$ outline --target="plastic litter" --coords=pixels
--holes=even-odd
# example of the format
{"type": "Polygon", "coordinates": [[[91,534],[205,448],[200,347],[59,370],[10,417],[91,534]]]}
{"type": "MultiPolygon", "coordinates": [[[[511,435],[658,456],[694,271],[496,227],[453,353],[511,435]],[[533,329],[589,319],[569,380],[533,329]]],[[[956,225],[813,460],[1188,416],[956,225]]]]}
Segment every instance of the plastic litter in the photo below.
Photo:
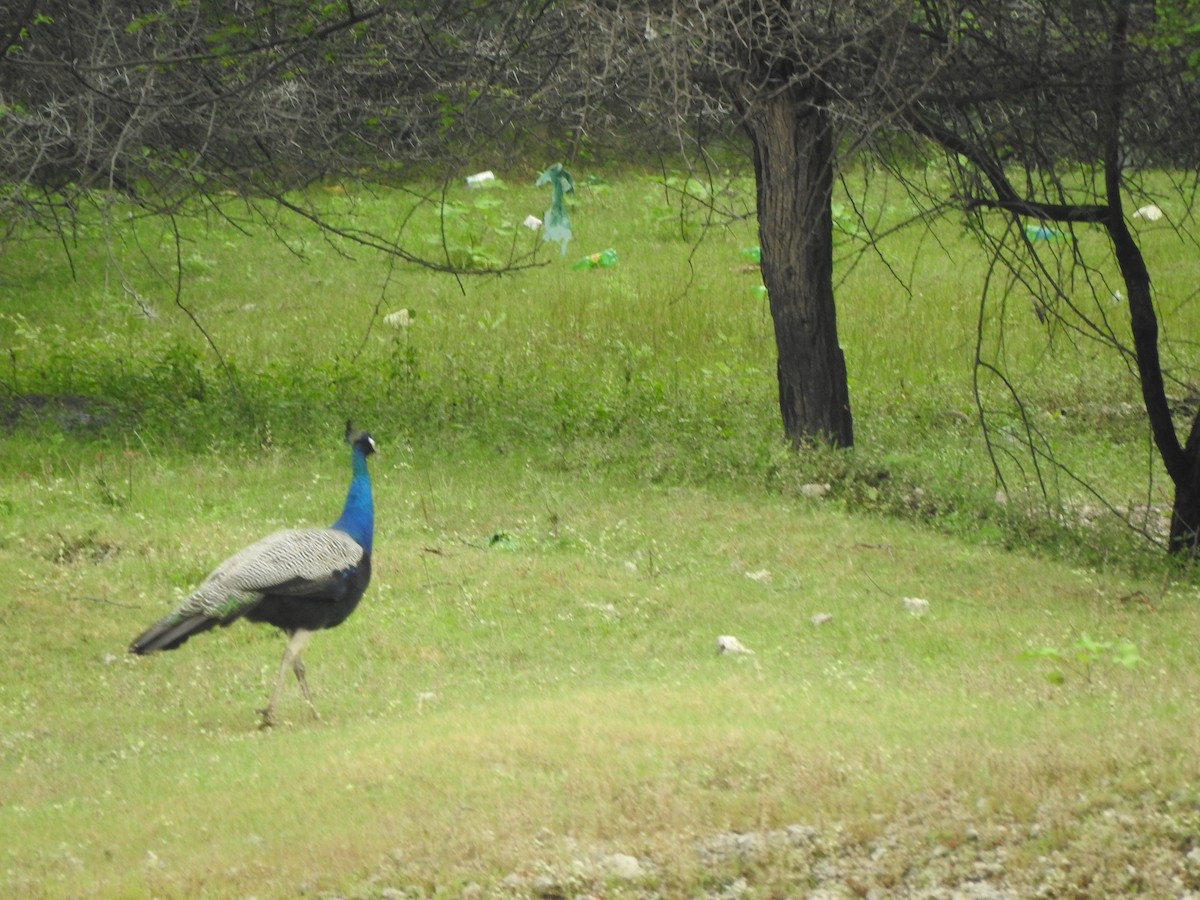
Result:
{"type": "Polygon", "coordinates": [[[602,267],[610,267],[616,265],[618,259],[618,255],[615,249],[609,248],[600,252],[592,254],[583,258],[572,264],[571,268],[578,270],[602,267]]]}
{"type": "Polygon", "coordinates": [[[524,227],[535,230],[542,226],[542,220],[531,214],[526,217],[522,223],[524,227]]]}
{"type": "Polygon", "coordinates": [[[407,328],[412,322],[413,314],[407,309],[401,309],[397,311],[384,316],[384,322],[393,327],[398,328],[407,328]]]}
{"type": "Polygon", "coordinates": [[[564,194],[574,190],[574,180],[560,163],[555,163],[544,171],[537,179],[536,186],[550,184],[552,188],[552,197],[551,204],[544,217],[543,240],[559,242],[563,256],[572,235],[569,219],[564,204],[564,194]]]}
{"type": "Polygon", "coordinates": [[[757,264],[761,262],[761,247],[757,245],[744,247],[739,250],[739,255],[757,264]]]}
{"type": "Polygon", "coordinates": [[[488,182],[495,181],[495,174],[490,170],[486,170],[466,177],[465,181],[468,187],[475,188],[483,187],[488,182]]]}
{"type": "Polygon", "coordinates": [[[1067,237],[1062,231],[1043,225],[1026,224],[1025,228],[1025,232],[1028,239],[1032,241],[1052,241],[1063,240],[1067,237]]]}
{"type": "Polygon", "coordinates": [[[753,652],[740,641],[736,636],[730,635],[719,635],[716,640],[716,646],[718,654],[737,653],[752,654],[753,652]]]}

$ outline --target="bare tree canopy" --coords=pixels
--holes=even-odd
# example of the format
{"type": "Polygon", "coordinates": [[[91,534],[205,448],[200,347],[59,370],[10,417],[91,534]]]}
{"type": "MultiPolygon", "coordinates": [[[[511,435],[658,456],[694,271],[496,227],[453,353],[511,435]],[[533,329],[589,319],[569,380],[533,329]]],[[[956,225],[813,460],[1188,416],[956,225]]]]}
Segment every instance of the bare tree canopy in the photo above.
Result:
{"type": "MultiPolygon", "coordinates": [[[[1175,490],[1170,549],[1195,554],[1200,533],[1200,416],[1169,398],[1169,383],[1182,395],[1196,394],[1196,369],[1169,371],[1164,368],[1157,306],[1160,302],[1131,221],[1139,204],[1151,204],[1146,175],[1152,167],[1159,178],[1175,173],[1175,191],[1190,209],[1200,152],[1200,88],[1196,80],[1197,27],[1200,14],[1190,2],[1030,2],[968,3],[947,11],[930,5],[919,25],[935,47],[944,48],[945,71],[904,114],[906,125],[945,148],[957,174],[958,197],[982,233],[1000,233],[991,243],[998,257],[1039,300],[1040,308],[1127,360],[1138,380],[1152,439],[1175,490]],[[1113,295],[1102,277],[1086,276],[1093,288],[1087,308],[1060,278],[1039,265],[1021,224],[1055,223],[1073,228],[1093,225],[1104,229],[1123,284],[1129,316],[1127,325],[1105,315],[1103,302],[1113,295]],[[981,214],[986,209],[1004,214],[999,221],[981,214]],[[1022,238],[1007,243],[1004,233],[1022,238]]],[[[1070,260],[1085,273],[1098,271],[1105,260],[1087,260],[1076,244],[1070,260]]],[[[1191,217],[1173,224],[1188,243],[1198,246],[1191,217]]]]}
{"type": "Polygon", "coordinates": [[[586,3],[591,28],[610,37],[604,44],[609,65],[619,61],[626,76],[619,87],[646,119],[675,126],[680,148],[697,154],[735,128],[748,137],[755,171],[763,277],[768,291],[777,342],[779,402],[785,434],[796,445],[813,440],[846,447],[854,442],[845,358],[838,340],[833,288],[831,200],[839,161],[881,128],[894,127],[900,112],[938,70],[937,56],[928,54],[928,43],[909,26],[914,6],[892,0],[830,0],[814,3],[779,3],[772,0],[684,0],[668,5],[649,2],[586,3]]]}
{"type": "MultiPolygon", "coordinates": [[[[634,43],[655,60],[640,68],[625,65],[626,90],[638,74],[659,89],[640,93],[657,121],[676,124],[681,146],[700,151],[724,118],[749,135],[755,168],[764,280],[769,290],[778,348],[780,405],[785,431],[797,444],[814,437],[845,445],[853,441],[844,359],[838,344],[832,281],[830,201],[835,170],[845,157],[867,151],[909,180],[913,195],[932,211],[956,203],[1017,279],[1065,319],[1126,359],[1140,384],[1150,431],[1176,492],[1170,547],[1195,552],[1200,524],[1200,418],[1176,422],[1166,385],[1195,394],[1194,372],[1165,372],[1162,363],[1155,293],[1138,242],[1130,226],[1130,200],[1148,199],[1141,175],[1148,168],[1179,173],[1177,189],[1190,207],[1200,135],[1200,13],[1189,0],[1016,0],[994,3],[935,0],[781,3],[764,0],[680,0],[674,4],[612,0],[583,5],[611,36],[607,60],[631,60],[634,43]],[[1029,241],[1004,242],[1029,222],[1104,228],[1124,285],[1130,318],[1127,330],[1110,317],[1080,308],[1055,273],[1038,264],[1029,241]],[[942,151],[956,174],[954,196],[933,196],[903,166],[942,151]],[[909,153],[897,158],[896,149],[907,137],[909,153]],[[987,237],[1000,221],[1001,237],[987,237]]],[[[1190,221],[1175,223],[1184,239],[1196,244],[1190,221]]],[[[1087,262],[1075,252],[1074,262],[1094,270],[1105,261],[1087,262]]]]}
{"type": "MultiPolygon", "coordinates": [[[[954,174],[954,196],[924,196],[929,211],[956,204],[995,254],[1053,313],[1122,356],[1138,380],[1153,441],[1176,492],[1170,547],[1195,552],[1200,534],[1200,419],[1173,406],[1167,386],[1194,392],[1194,372],[1164,369],[1155,289],[1130,221],[1130,203],[1146,196],[1141,174],[1150,166],[1173,177],[1181,195],[1194,190],[1200,143],[1200,13],[1192,0],[828,0],[801,3],[772,0],[409,0],[315,3],[298,0],[89,2],[28,0],[10,5],[0,22],[0,219],[10,231],[26,223],[63,233],[78,208],[118,192],[148,212],[173,214],[229,194],[266,200],[321,221],[294,191],[317,179],[388,180],[418,171],[446,175],[484,148],[545,141],[579,155],[601,145],[673,151],[703,167],[738,132],[748,141],[756,178],[755,209],[777,346],[779,405],[784,433],[795,446],[814,440],[848,447],[854,439],[845,357],[839,344],[833,283],[831,198],[842,161],[867,152],[904,175],[895,147],[908,140],[908,161],[944,154],[954,174]],[[1125,288],[1128,324],[1083,307],[1021,237],[1030,222],[1103,229],[1125,288]]],[[[393,236],[359,231],[347,237],[407,259],[455,272],[449,261],[420,259],[393,236]]],[[[1072,246],[1069,259],[1089,272],[1100,270],[1072,246]]],[[[1190,219],[1174,224],[1183,238],[1197,244],[1190,219]]]]}
{"type": "MultiPolygon", "coordinates": [[[[537,121],[538,107],[530,102],[563,61],[562,16],[548,2],[328,3],[281,0],[227,4],[199,0],[187,3],[50,0],[20,4],[5,16],[0,59],[0,218],[10,229],[25,221],[55,230],[100,192],[119,192],[151,212],[178,213],[193,199],[209,200],[232,193],[296,204],[288,192],[322,178],[393,179],[413,170],[446,175],[486,142],[494,143],[537,121]]],[[[403,247],[383,235],[354,234],[360,241],[415,260],[403,247]]]]}

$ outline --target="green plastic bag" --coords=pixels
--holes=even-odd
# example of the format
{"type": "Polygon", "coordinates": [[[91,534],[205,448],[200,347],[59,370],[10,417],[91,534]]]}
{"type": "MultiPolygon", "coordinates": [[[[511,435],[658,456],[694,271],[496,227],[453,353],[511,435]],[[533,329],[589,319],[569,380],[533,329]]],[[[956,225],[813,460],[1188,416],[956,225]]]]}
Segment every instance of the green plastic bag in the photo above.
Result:
{"type": "Polygon", "coordinates": [[[601,267],[611,267],[617,264],[618,259],[618,255],[615,249],[610,248],[603,251],[586,256],[579,260],[570,267],[574,270],[587,269],[601,267]]]}
{"type": "Polygon", "coordinates": [[[537,180],[536,186],[547,184],[552,185],[552,199],[551,204],[544,217],[542,237],[547,241],[559,242],[562,254],[566,254],[567,245],[573,236],[564,203],[564,194],[574,190],[574,182],[572,177],[564,168],[561,163],[555,163],[543,172],[537,180]]]}

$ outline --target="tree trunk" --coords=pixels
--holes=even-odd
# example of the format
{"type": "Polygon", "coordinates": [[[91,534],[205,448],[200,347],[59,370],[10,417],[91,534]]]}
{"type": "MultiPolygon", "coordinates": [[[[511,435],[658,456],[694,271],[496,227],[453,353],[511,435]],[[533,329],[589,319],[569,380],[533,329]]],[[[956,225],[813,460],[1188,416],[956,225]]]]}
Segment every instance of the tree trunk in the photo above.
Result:
{"type": "MultiPolygon", "coordinates": [[[[1116,204],[1108,224],[1108,229],[1127,292],[1134,349],[1144,404],[1153,439],[1175,491],[1168,548],[1172,554],[1196,554],[1200,529],[1200,415],[1195,419],[1187,445],[1180,444],[1166,392],[1158,347],[1158,322],[1151,293],[1150,278],[1140,250],[1122,219],[1120,206],[1116,204]]],[[[1114,175],[1110,179],[1115,186],[1117,180],[1114,175]]],[[[1114,195],[1116,187],[1112,187],[1110,196],[1114,195]]]]}
{"type": "Polygon", "coordinates": [[[1184,460],[1183,479],[1174,481],[1175,493],[1171,519],[1169,548],[1171,553],[1196,559],[1200,552],[1200,411],[1194,417],[1189,436],[1184,449],[1184,460]]]}
{"type": "Polygon", "coordinates": [[[1200,533],[1200,415],[1195,418],[1186,446],[1180,444],[1166,392],[1158,348],[1158,323],[1150,288],[1150,279],[1140,250],[1124,224],[1119,205],[1107,226],[1127,292],[1135,354],[1144,403],[1152,436],[1174,488],[1174,496],[1169,541],[1169,551],[1176,555],[1196,555],[1200,533]]]}
{"type": "Polygon", "coordinates": [[[1177,489],[1175,495],[1172,511],[1169,549],[1171,554],[1181,557],[1195,559],[1200,551],[1200,490],[1193,488],[1188,491],[1177,489]]]}
{"type": "Polygon", "coordinates": [[[795,446],[814,439],[845,448],[854,443],[845,360],[838,342],[832,276],[832,199],[834,147],[830,115],[803,85],[795,85],[762,91],[749,108],[744,124],[753,144],[763,280],[768,290],[778,352],[777,368],[780,406],[785,433],[795,446]]]}
{"type": "Polygon", "coordinates": [[[1186,444],[1181,444],[1167,397],[1158,344],[1159,337],[1158,322],[1151,291],[1151,281],[1142,253],[1125,220],[1122,204],[1122,174],[1120,137],[1125,113],[1126,62],[1129,38],[1128,34],[1131,3],[1127,1],[1115,7],[1110,43],[1106,91],[1105,189],[1108,211],[1106,226],[1127,291],[1135,356],[1144,403],[1153,439],[1175,491],[1169,538],[1169,551],[1174,554],[1196,553],[1200,528],[1200,415],[1196,418],[1186,444]]]}

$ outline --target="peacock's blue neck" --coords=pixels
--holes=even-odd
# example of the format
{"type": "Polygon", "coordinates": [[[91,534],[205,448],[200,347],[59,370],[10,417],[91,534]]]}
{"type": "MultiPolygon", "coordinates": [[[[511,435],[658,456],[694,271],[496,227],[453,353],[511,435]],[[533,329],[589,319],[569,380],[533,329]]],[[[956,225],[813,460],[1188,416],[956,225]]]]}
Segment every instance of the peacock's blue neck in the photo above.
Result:
{"type": "Polygon", "coordinates": [[[370,477],[365,456],[359,448],[354,447],[352,457],[353,476],[347,494],[343,510],[339,518],[331,527],[346,532],[367,551],[371,550],[373,535],[373,503],[370,477]]]}

